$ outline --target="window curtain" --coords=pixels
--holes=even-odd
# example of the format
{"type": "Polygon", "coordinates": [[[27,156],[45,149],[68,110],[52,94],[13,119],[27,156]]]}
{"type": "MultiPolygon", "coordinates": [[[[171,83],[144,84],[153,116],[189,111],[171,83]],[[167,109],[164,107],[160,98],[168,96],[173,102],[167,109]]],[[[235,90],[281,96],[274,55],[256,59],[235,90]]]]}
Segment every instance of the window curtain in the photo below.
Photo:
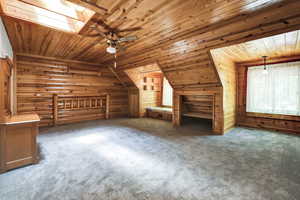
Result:
{"type": "Polygon", "coordinates": [[[173,102],[173,90],[168,81],[164,76],[163,83],[163,103],[162,101],[163,106],[172,106],[173,102]]]}
{"type": "Polygon", "coordinates": [[[254,67],[249,67],[247,76],[247,94],[246,111],[251,112],[273,114],[296,115],[300,116],[300,62],[291,62],[289,63],[283,63],[279,64],[267,65],[267,73],[264,73],[264,66],[254,67]]]}

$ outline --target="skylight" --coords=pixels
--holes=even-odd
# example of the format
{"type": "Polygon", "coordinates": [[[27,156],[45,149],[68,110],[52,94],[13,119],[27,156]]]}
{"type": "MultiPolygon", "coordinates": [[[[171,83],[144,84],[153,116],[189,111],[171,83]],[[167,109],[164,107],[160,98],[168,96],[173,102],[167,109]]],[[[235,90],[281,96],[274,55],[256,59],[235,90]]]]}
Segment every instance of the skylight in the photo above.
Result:
{"type": "Polygon", "coordinates": [[[6,15],[39,24],[53,28],[69,32],[79,32],[84,25],[87,20],[94,14],[94,12],[80,6],[74,4],[65,0],[50,0],[52,1],[44,0],[4,0],[2,3],[3,10],[6,15]]]}

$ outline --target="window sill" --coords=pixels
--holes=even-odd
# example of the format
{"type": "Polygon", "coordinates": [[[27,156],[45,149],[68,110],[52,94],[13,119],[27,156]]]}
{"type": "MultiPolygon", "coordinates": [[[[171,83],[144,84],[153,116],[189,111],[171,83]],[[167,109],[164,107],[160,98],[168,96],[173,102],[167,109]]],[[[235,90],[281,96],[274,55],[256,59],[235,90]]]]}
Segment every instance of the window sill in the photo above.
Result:
{"type": "Polygon", "coordinates": [[[266,118],[272,119],[285,120],[296,121],[300,121],[300,116],[293,115],[289,115],[273,114],[261,113],[247,112],[246,115],[248,117],[266,118]]]}

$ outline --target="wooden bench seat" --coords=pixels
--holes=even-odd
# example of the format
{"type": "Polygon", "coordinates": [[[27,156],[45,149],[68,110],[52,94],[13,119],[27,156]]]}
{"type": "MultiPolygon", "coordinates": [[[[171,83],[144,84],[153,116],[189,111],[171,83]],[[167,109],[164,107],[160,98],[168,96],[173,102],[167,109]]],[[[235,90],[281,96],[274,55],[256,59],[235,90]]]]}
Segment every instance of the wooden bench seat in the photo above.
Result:
{"type": "Polygon", "coordinates": [[[160,119],[168,121],[172,121],[172,108],[166,107],[149,107],[147,108],[146,109],[146,116],[151,118],[160,119]]]}

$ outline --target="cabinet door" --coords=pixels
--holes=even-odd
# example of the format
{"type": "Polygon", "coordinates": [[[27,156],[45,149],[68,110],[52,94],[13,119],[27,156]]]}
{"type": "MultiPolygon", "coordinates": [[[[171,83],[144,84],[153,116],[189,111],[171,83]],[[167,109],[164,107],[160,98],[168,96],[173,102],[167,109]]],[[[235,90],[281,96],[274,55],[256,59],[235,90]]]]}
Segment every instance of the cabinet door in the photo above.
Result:
{"type": "Polygon", "coordinates": [[[129,93],[129,116],[132,117],[139,117],[139,94],[137,93],[129,93]]]}
{"type": "Polygon", "coordinates": [[[6,169],[10,169],[18,167],[29,164],[34,163],[36,159],[36,133],[35,129],[34,124],[30,123],[29,124],[11,125],[8,126],[6,130],[5,155],[6,161],[6,169]]]}

